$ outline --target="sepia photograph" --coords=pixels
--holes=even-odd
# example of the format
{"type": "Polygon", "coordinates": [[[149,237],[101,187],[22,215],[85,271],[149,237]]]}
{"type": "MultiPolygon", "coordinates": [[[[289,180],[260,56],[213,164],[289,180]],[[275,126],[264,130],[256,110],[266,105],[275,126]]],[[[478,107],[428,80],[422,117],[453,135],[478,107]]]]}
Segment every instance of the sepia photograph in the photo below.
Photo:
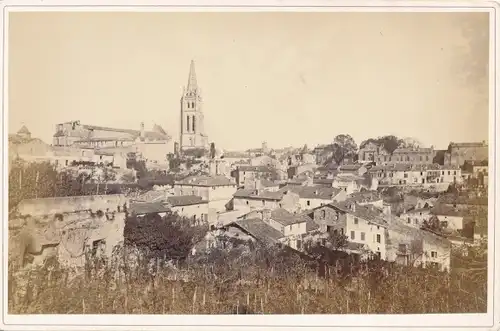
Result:
{"type": "Polygon", "coordinates": [[[256,321],[264,315],[382,315],[429,314],[485,314],[493,312],[492,230],[495,187],[494,76],[492,9],[472,10],[315,10],[220,10],[214,8],[119,10],[74,10],[70,7],[16,10],[14,4],[10,10],[4,5],[4,157],[5,189],[3,198],[5,291],[3,311],[10,315],[254,315],[256,321]]]}

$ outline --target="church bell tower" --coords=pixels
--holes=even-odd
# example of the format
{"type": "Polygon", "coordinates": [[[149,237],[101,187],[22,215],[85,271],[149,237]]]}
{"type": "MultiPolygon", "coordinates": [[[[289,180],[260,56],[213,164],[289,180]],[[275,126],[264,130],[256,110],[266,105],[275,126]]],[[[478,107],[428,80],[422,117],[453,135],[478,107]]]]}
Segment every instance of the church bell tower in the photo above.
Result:
{"type": "Polygon", "coordinates": [[[208,139],[204,131],[204,118],[202,109],[203,101],[201,96],[201,92],[198,86],[194,62],[192,59],[190,67],[187,87],[183,88],[183,94],[180,101],[181,112],[180,131],[180,146],[181,150],[200,148],[208,149],[208,139]]]}

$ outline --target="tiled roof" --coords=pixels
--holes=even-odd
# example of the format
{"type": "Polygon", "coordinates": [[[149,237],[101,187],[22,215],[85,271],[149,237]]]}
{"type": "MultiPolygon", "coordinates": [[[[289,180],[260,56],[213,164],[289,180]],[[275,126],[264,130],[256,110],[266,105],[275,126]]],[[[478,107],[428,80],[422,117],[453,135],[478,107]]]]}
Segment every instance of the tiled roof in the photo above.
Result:
{"type": "Polygon", "coordinates": [[[272,187],[279,186],[279,184],[269,180],[263,179],[262,180],[261,178],[260,183],[263,187],[272,187]]]}
{"type": "Polygon", "coordinates": [[[306,222],[307,222],[308,217],[302,214],[295,214],[291,213],[284,209],[280,208],[271,211],[271,219],[285,226],[306,222]]]}
{"type": "Polygon", "coordinates": [[[382,196],[376,191],[366,191],[362,192],[355,192],[349,195],[346,200],[350,202],[359,202],[357,203],[370,202],[377,201],[382,199],[382,196]]]}
{"type": "Polygon", "coordinates": [[[187,195],[185,196],[171,196],[167,197],[167,199],[168,203],[175,207],[176,206],[186,206],[198,204],[205,204],[209,202],[205,200],[204,201],[202,197],[198,196],[191,195],[187,195]]]}
{"type": "Polygon", "coordinates": [[[248,154],[243,152],[231,151],[224,151],[223,154],[224,157],[227,158],[248,158],[248,154]]]}
{"type": "Polygon", "coordinates": [[[319,230],[320,226],[309,217],[307,217],[306,222],[306,232],[309,232],[319,230]]]}
{"type": "Polygon", "coordinates": [[[340,165],[342,166],[338,167],[338,170],[343,171],[356,171],[360,169],[363,165],[361,164],[349,164],[345,165],[340,165]]]}
{"type": "Polygon", "coordinates": [[[332,179],[314,179],[313,182],[313,184],[322,185],[326,185],[331,186],[334,180],[332,179]]]}
{"type": "Polygon", "coordinates": [[[429,153],[433,152],[433,148],[419,148],[413,149],[403,148],[399,148],[395,150],[394,150],[393,154],[401,154],[420,153],[429,153]]]}
{"type": "Polygon", "coordinates": [[[171,210],[169,205],[161,202],[135,202],[130,204],[130,208],[131,212],[136,214],[137,215],[149,214],[154,213],[159,213],[166,212],[171,210]]]}
{"type": "Polygon", "coordinates": [[[212,187],[215,186],[222,186],[235,185],[235,182],[233,180],[223,176],[191,176],[181,181],[176,182],[175,184],[178,185],[204,186],[212,187]]]}
{"type": "Polygon", "coordinates": [[[454,204],[475,205],[482,205],[487,206],[488,204],[488,198],[486,197],[470,198],[465,196],[443,195],[438,198],[437,203],[448,204],[454,204]]]}
{"type": "Polygon", "coordinates": [[[111,156],[115,156],[113,155],[115,154],[109,151],[95,150],[94,154],[97,155],[111,156]]]}
{"type": "Polygon", "coordinates": [[[164,201],[166,200],[166,196],[164,192],[160,191],[150,190],[141,195],[136,198],[137,201],[146,202],[164,201]]]}
{"type": "MultiPolygon", "coordinates": [[[[113,138],[85,138],[80,141],[82,142],[96,140],[116,140],[121,141],[134,140],[142,135],[140,130],[123,129],[106,127],[91,125],[82,125],[82,129],[94,131],[95,130],[113,132],[121,133],[125,133],[130,135],[129,137],[113,138]]],[[[145,131],[144,134],[146,139],[155,140],[170,140],[171,138],[160,126],[156,125],[155,126],[152,131],[145,131]]],[[[59,137],[68,135],[64,131],[59,131],[54,134],[54,137],[59,137]]],[[[77,134],[77,136],[81,136],[81,134],[77,134]]],[[[85,132],[84,135],[88,135],[85,132]]]]}
{"type": "Polygon", "coordinates": [[[458,170],[459,168],[458,166],[450,165],[446,165],[442,166],[438,164],[409,164],[402,163],[398,164],[391,164],[387,165],[373,166],[368,172],[374,172],[382,170],[389,171],[416,171],[437,170],[458,170]]]}
{"type": "Polygon", "coordinates": [[[452,148],[457,147],[485,147],[489,146],[485,143],[487,142],[472,142],[456,143],[452,143],[454,142],[450,143],[450,144],[452,148]]]}
{"type": "Polygon", "coordinates": [[[89,137],[91,138],[87,138],[75,141],[77,143],[91,142],[98,141],[132,141],[136,139],[129,137],[89,137]]]}
{"type": "Polygon", "coordinates": [[[260,219],[256,218],[252,219],[240,219],[236,221],[231,223],[236,225],[251,235],[259,241],[272,244],[277,243],[280,238],[283,238],[283,234],[266,223],[260,219]]]}
{"type": "Polygon", "coordinates": [[[283,192],[278,191],[276,192],[263,190],[247,189],[240,189],[234,193],[232,197],[239,198],[257,199],[268,200],[274,200],[278,201],[282,199],[283,197],[283,192]]]}
{"type": "Polygon", "coordinates": [[[445,205],[437,205],[431,209],[431,213],[438,216],[442,215],[443,216],[454,216],[463,217],[464,213],[459,210],[456,209],[456,208],[445,205]]]}
{"type": "Polygon", "coordinates": [[[335,188],[331,187],[309,186],[301,186],[287,185],[279,190],[278,192],[284,192],[289,191],[299,195],[300,198],[307,199],[317,199],[332,200],[332,197],[338,194],[342,190],[335,188]]]}
{"type": "Polygon", "coordinates": [[[252,195],[255,191],[254,189],[238,189],[233,195],[233,197],[240,198],[248,197],[252,195]]]}
{"type": "Polygon", "coordinates": [[[242,166],[238,166],[238,170],[240,171],[257,172],[273,172],[274,170],[269,167],[265,166],[258,166],[240,165],[242,166]]]}
{"type": "Polygon", "coordinates": [[[359,176],[353,174],[343,173],[345,174],[340,174],[335,177],[334,180],[334,181],[339,182],[348,182],[361,180],[365,180],[365,177],[359,176]]]}
{"type": "Polygon", "coordinates": [[[384,219],[384,214],[378,209],[370,205],[363,206],[356,203],[353,211],[349,206],[352,204],[344,200],[344,202],[333,202],[329,204],[344,212],[355,216],[378,225],[386,227],[388,223],[384,219]]]}

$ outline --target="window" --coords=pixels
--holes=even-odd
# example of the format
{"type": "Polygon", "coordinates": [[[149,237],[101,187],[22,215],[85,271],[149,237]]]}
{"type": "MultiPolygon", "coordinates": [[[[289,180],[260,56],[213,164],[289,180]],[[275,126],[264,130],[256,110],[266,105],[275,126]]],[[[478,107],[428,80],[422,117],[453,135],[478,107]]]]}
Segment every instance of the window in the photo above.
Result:
{"type": "Polygon", "coordinates": [[[420,175],[423,176],[423,172],[420,172],[420,175]]]}
{"type": "Polygon", "coordinates": [[[310,206],[310,200],[307,200],[307,206],[310,206]]]}
{"type": "Polygon", "coordinates": [[[355,217],[354,220],[354,224],[358,224],[358,220],[359,221],[357,217],[355,217]]]}
{"type": "Polygon", "coordinates": [[[355,231],[351,231],[351,239],[354,240],[355,238],[355,231]]]}
{"type": "Polygon", "coordinates": [[[248,199],[246,202],[247,206],[249,203],[248,199]]]}
{"type": "Polygon", "coordinates": [[[194,116],[192,116],[192,131],[195,132],[196,132],[196,117],[194,116]]]}
{"type": "Polygon", "coordinates": [[[363,232],[361,232],[361,240],[364,241],[365,239],[365,233],[363,232]]]}
{"type": "Polygon", "coordinates": [[[326,210],[323,209],[321,215],[322,213],[322,218],[326,218],[326,210]]]}
{"type": "Polygon", "coordinates": [[[341,228],[341,234],[344,235],[344,230],[345,229],[341,228]]]}
{"type": "Polygon", "coordinates": [[[187,116],[187,121],[186,130],[189,131],[190,127],[190,116],[187,116]]]}
{"type": "Polygon", "coordinates": [[[446,172],[442,171],[442,175],[446,174],[444,173],[446,172]]]}
{"type": "Polygon", "coordinates": [[[431,251],[431,257],[433,258],[437,258],[437,252],[435,251],[431,251]]]}
{"type": "Polygon", "coordinates": [[[262,205],[265,205],[265,200],[262,200],[262,205]]]}
{"type": "Polygon", "coordinates": [[[381,243],[381,235],[379,234],[377,234],[376,239],[377,243],[381,243]]]}
{"type": "Polygon", "coordinates": [[[411,219],[409,216],[408,219],[407,223],[410,224],[411,223],[411,219]]]}
{"type": "Polygon", "coordinates": [[[454,171],[454,175],[458,174],[457,173],[457,171],[454,171]]]}
{"type": "Polygon", "coordinates": [[[408,174],[406,173],[404,173],[404,178],[408,178],[408,174]]]}

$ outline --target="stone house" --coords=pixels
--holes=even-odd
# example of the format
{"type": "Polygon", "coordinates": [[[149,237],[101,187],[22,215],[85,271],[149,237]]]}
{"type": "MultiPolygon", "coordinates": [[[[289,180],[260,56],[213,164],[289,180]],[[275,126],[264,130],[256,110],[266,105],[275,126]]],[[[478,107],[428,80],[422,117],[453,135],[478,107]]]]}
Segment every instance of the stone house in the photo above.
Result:
{"type": "Polygon", "coordinates": [[[385,232],[387,225],[381,215],[381,211],[377,210],[372,206],[362,206],[355,203],[341,202],[335,202],[330,204],[321,206],[314,209],[307,214],[313,221],[319,225],[321,232],[329,232],[341,234],[347,236],[348,242],[353,243],[356,248],[351,250],[359,254],[364,255],[368,252],[378,256],[382,259],[386,259],[386,249],[385,232]]]}
{"type": "Polygon", "coordinates": [[[301,208],[299,195],[289,190],[269,191],[265,190],[243,189],[239,189],[233,196],[233,204],[232,209],[237,210],[251,210],[268,209],[272,210],[274,209],[283,208],[289,211],[293,212],[297,211],[301,208]]]}
{"type": "Polygon", "coordinates": [[[279,192],[286,192],[288,191],[297,194],[299,197],[300,209],[303,210],[312,209],[322,205],[330,203],[334,201],[341,201],[345,200],[346,196],[346,192],[340,189],[331,187],[304,186],[294,185],[288,185],[282,188],[281,188],[279,192]]]}
{"type": "Polygon", "coordinates": [[[414,266],[433,267],[443,271],[450,270],[451,250],[451,243],[448,239],[430,232],[406,225],[402,220],[393,219],[389,224],[387,231],[387,255],[389,261],[393,261],[399,264],[414,266]]]}
{"type": "Polygon", "coordinates": [[[277,175],[277,171],[273,168],[268,166],[252,166],[240,165],[235,172],[236,185],[241,186],[250,181],[254,181],[258,179],[274,180],[277,175]]]}
{"type": "Polygon", "coordinates": [[[478,142],[458,143],[451,142],[449,145],[448,150],[445,154],[445,159],[444,161],[445,165],[451,165],[460,167],[467,161],[483,161],[488,159],[489,153],[487,141],[478,142]]]}
{"type": "Polygon", "coordinates": [[[177,196],[192,195],[202,197],[203,201],[208,201],[208,206],[211,213],[221,212],[226,210],[226,204],[232,199],[233,195],[237,190],[237,186],[233,179],[222,176],[192,176],[180,181],[175,182],[174,187],[174,194],[177,196]]]}

